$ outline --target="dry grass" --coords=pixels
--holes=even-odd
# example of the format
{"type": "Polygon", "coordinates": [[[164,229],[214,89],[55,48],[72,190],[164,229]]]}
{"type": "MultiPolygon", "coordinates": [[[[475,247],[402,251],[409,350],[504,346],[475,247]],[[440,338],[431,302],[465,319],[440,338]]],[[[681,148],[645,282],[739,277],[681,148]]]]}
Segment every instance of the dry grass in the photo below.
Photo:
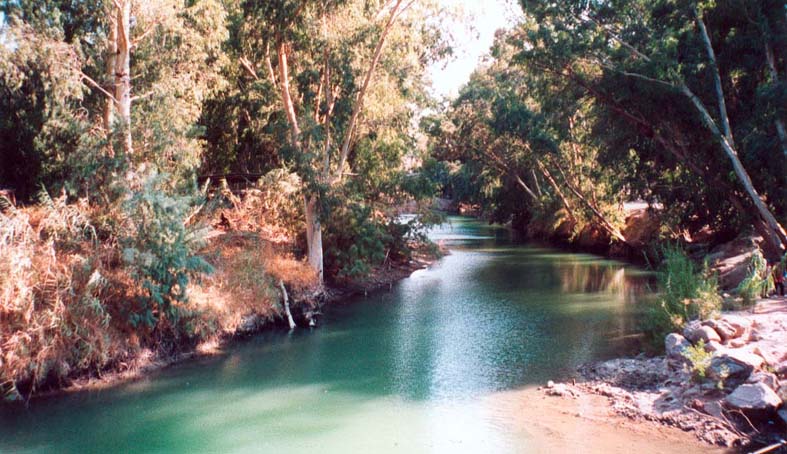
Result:
{"type": "Polygon", "coordinates": [[[0,378],[3,395],[13,398],[23,392],[29,394],[42,385],[58,385],[73,374],[100,370],[129,351],[128,339],[110,325],[111,316],[105,302],[119,296],[124,287],[115,281],[113,273],[108,271],[107,260],[112,255],[106,246],[97,244],[85,205],[66,205],[65,198],[45,201],[42,206],[27,210],[6,207],[0,215],[0,378]]]}
{"type": "Polygon", "coordinates": [[[213,237],[209,247],[202,252],[215,269],[214,273],[190,289],[189,297],[194,307],[203,312],[207,318],[214,320],[221,332],[234,332],[241,324],[244,318],[252,315],[270,320],[282,317],[281,296],[279,288],[279,281],[283,281],[291,293],[305,294],[317,285],[316,275],[307,264],[277,251],[273,244],[260,238],[257,234],[245,232],[232,232],[213,237]]]}
{"type": "Polygon", "coordinates": [[[294,296],[310,294],[316,287],[317,279],[310,267],[287,252],[293,241],[292,230],[287,222],[294,222],[293,186],[286,175],[280,175],[241,199],[229,194],[233,207],[209,214],[217,224],[222,214],[243,231],[215,232],[203,254],[215,268],[215,272],[189,287],[190,301],[182,307],[191,334],[188,339],[167,338],[167,327],[148,328],[131,326],[128,318],[141,292],[120,259],[120,248],[114,239],[99,241],[91,219],[118,221],[118,213],[107,211],[107,207],[90,207],[83,201],[67,205],[65,196],[53,199],[43,193],[40,204],[22,209],[0,200],[0,400],[28,396],[40,390],[65,386],[71,378],[98,375],[107,371],[121,371],[136,363],[139,356],[149,349],[168,355],[181,347],[172,343],[185,342],[188,347],[216,339],[215,333],[234,333],[248,316],[271,320],[282,316],[279,282],[283,281],[294,296]]]}

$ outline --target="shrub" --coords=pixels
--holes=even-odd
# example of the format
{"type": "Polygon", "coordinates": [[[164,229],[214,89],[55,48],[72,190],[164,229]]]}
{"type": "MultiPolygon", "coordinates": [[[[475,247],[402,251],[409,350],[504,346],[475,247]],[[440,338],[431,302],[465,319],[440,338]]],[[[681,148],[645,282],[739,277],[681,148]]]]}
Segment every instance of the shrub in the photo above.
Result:
{"type": "Polygon", "coordinates": [[[701,381],[705,380],[707,373],[707,369],[710,365],[713,354],[705,350],[705,342],[701,339],[697,344],[687,347],[683,353],[683,355],[689,362],[691,369],[692,379],[696,381],[701,381]]]}
{"type": "Polygon", "coordinates": [[[95,243],[88,211],[83,203],[67,205],[64,196],[53,200],[43,193],[41,206],[23,210],[6,204],[0,215],[0,323],[0,397],[7,399],[19,398],[21,393],[31,393],[41,385],[60,381],[76,371],[100,370],[118,354],[119,337],[110,325],[111,315],[104,302],[108,293],[116,290],[118,286],[108,278],[102,258],[109,255],[106,250],[95,243]]]}
{"type": "Polygon", "coordinates": [[[661,296],[654,304],[647,308],[643,324],[644,331],[654,345],[662,345],[664,336],[669,333],[681,329],[688,321],[698,319],[707,319],[720,310],[721,304],[721,298],[719,294],[717,279],[709,273],[707,265],[699,269],[685,254],[678,246],[665,246],[662,250],[663,261],[659,271],[659,279],[661,296]]]}
{"type": "Polygon", "coordinates": [[[166,189],[165,176],[154,174],[145,181],[141,188],[133,193],[126,204],[126,213],[133,226],[131,234],[122,239],[124,263],[128,266],[131,275],[145,292],[139,299],[140,304],[130,313],[129,320],[133,326],[143,325],[153,328],[164,318],[174,326],[178,324],[187,295],[189,280],[212,270],[209,264],[195,253],[204,243],[206,230],[187,225],[187,220],[200,196],[192,195],[168,195],[166,189]]]}
{"type": "Polygon", "coordinates": [[[739,285],[736,290],[738,294],[743,300],[744,306],[749,306],[753,304],[757,298],[766,294],[774,286],[773,278],[768,268],[766,260],[759,250],[755,250],[751,258],[747,276],[739,285]]]}

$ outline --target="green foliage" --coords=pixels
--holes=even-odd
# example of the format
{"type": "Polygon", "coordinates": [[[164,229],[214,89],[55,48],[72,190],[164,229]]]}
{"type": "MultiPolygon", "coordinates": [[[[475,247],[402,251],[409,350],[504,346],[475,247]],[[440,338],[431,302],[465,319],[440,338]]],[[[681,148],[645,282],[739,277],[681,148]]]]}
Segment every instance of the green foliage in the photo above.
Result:
{"type": "Polygon", "coordinates": [[[370,207],[359,204],[350,204],[331,211],[329,223],[326,227],[323,239],[325,250],[325,266],[327,274],[342,279],[364,275],[368,273],[372,266],[381,264],[386,257],[386,242],[392,240],[381,221],[372,219],[372,211],[370,207]]]}
{"type": "Polygon", "coordinates": [[[687,347],[683,353],[683,355],[689,362],[691,369],[692,379],[698,382],[705,380],[707,372],[707,369],[710,365],[713,354],[714,353],[705,351],[705,342],[701,339],[697,344],[687,347]]]}
{"type": "Polygon", "coordinates": [[[650,340],[656,345],[662,343],[666,334],[680,330],[688,322],[692,320],[709,318],[721,309],[721,299],[716,278],[710,275],[705,265],[701,270],[693,263],[679,247],[669,245],[662,248],[663,261],[659,271],[659,278],[661,297],[649,307],[643,320],[643,329],[650,340]]]}
{"type": "Polygon", "coordinates": [[[757,298],[767,295],[767,293],[774,285],[773,276],[761,251],[758,248],[752,255],[749,266],[747,276],[739,285],[736,290],[738,294],[743,300],[744,306],[751,306],[755,302],[757,298]]]}
{"type": "Polygon", "coordinates": [[[133,277],[146,293],[140,299],[141,305],[131,312],[130,321],[134,326],[141,325],[153,327],[164,318],[176,326],[187,299],[187,290],[190,279],[212,271],[212,267],[201,257],[194,254],[202,246],[206,231],[185,224],[198,197],[194,195],[170,195],[163,189],[167,187],[165,176],[154,174],[146,180],[140,189],[132,193],[125,206],[128,218],[133,225],[133,233],[122,240],[124,261],[133,277]]]}

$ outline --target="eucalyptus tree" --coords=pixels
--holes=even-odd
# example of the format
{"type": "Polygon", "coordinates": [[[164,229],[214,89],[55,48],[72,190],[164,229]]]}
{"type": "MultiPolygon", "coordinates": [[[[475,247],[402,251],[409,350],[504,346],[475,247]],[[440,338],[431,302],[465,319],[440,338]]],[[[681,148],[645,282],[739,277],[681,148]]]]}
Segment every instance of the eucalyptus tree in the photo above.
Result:
{"type": "MultiPolygon", "coordinates": [[[[168,0],[138,1],[134,0],[84,1],[37,0],[29,2],[7,2],[2,6],[8,22],[8,35],[20,45],[4,47],[3,85],[10,102],[20,108],[3,127],[4,134],[14,134],[13,141],[4,143],[11,155],[20,147],[39,150],[40,171],[26,175],[30,182],[20,182],[25,186],[34,188],[43,183],[51,188],[63,185],[74,192],[94,194],[105,190],[113,176],[139,174],[143,168],[152,166],[181,178],[193,172],[199,164],[202,146],[195,128],[205,99],[224,82],[219,70],[223,56],[221,47],[227,36],[224,5],[218,0],[191,2],[168,0]],[[31,77],[13,80],[12,76],[28,70],[31,77]],[[33,124],[25,124],[24,118],[38,118],[33,124]],[[60,48],[61,62],[51,52],[60,48]],[[23,137],[13,132],[20,129],[27,132],[23,137]],[[59,80],[69,80],[69,85],[53,83],[59,80]],[[35,47],[23,40],[33,40],[35,47]],[[24,100],[32,97],[34,104],[24,100]]],[[[11,162],[11,171],[23,163],[11,162]]]]}
{"type": "Polygon", "coordinates": [[[534,25],[523,34],[519,61],[559,79],[564,79],[591,94],[597,103],[643,133],[644,137],[669,153],[683,166],[702,179],[707,190],[722,191],[741,216],[754,223],[773,251],[783,250],[787,245],[787,236],[776,215],[784,216],[785,161],[780,141],[784,115],[783,88],[778,76],[783,59],[785,19],[783,2],[744,2],[733,0],[718,2],[699,2],[686,0],[589,2],[585,1],[551,2],[522,0],[522,6],[534,25]],[[770,168],[763,167],[763,158],[767,160],[770,168]]]}
{"type": "Polygon", "coordinates": [[[240,26],[241,42],[238,63],[259,88],[275,95],[279,127],[286,137],[287,145],[280,153],[296,170],[304,184],[304,210],[309,263],[323,280],[323,206],[329,193],[335,194],[352,173],[351,166],[354,148],[360,137],[386,138],[386,131],[394,135],[406,132],[416,104],[424,102],[423,86],[426,65],[443,50],[437,27],[423,23],[426,15],[434,13],[434,6],[425,2],[418,3],[414,0],[360,1],[313,0],[309,1],[276,0],[262,3],[246,2],[243,6],[243,20],[240,26]]]}

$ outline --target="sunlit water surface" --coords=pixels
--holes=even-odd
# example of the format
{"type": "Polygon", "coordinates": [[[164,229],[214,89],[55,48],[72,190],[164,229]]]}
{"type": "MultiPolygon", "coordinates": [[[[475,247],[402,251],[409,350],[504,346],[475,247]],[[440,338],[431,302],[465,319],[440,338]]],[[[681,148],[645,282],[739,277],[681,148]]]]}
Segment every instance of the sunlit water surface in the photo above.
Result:
{"type": "Polygon", "coordinates": [[[451,254],[426,270],[418,271],[389,291],[330,307],[319,329],[263,334],[218,356],[180,364],[139,381],[104,390],[84,392],[32,402],[28,409],[15,408],[0,410],[0,452],[112,453],[117,452],[173,453],[235,453],[258,452],[300,453],[397,452],[528,452],[526,435],[513,435],[506,427],[506,416],[490,405],[489,395],[567,376],[582,362],[633,352],[637,348],[630,335],[637,332],[637,314],[643,298],[649,297],[651,276],[633,267],[589,255],[567,253],[515,243],[507,230],[464,218],[450,218],[450,223],[433,232],[433,238],[451,249],[451,254]]]}

